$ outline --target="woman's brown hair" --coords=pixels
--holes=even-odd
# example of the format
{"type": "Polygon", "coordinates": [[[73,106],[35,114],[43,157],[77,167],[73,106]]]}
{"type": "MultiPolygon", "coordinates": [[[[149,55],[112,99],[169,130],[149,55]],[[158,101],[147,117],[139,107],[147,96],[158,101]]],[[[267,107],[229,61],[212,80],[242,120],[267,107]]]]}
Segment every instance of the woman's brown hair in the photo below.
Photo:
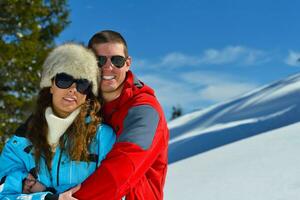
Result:
{"type": "MultiPolygon", "coordinates": [[[[100,103],[91,91],[87,96],[87,100],[82,106],[79,114],[71,125],[60,139],[59,144],[61,150],[65,151],[69,155],[70,159],[74,160],[79,161],[79,160],[88,161],[89,149],[88,151],[89,145],[96,133],[97,127],[101,122],[102,118],[98,115],[101,107],[100,103]]],[[[51,148],[47,140],[48,128],[47,122],[45,118],[45,111],[47,107],[52,106],[52,95],[50,92],[50,87],[42,89],[39,93],[36,106],[36,109],[29,123],[29,129],[27,137],[31,142],[34,148],[35,162],[38,170],[39,170],[41,157],[44,157],[47,166],[50,171],[51,167],[51,162],[53,155],[51,148]]]]}

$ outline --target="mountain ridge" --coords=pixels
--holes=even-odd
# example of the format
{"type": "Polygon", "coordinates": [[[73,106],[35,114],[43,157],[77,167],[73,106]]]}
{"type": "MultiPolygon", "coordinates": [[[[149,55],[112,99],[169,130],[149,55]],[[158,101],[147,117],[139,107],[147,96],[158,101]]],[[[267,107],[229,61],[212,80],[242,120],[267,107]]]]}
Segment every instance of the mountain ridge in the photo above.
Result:
{"type": "Polygon", "coordinates": [[[224,103],[219,103],[208,108],[193,112],[169,122],[170,134],[169,163],[172,163],[226,144],[257,135],[268,131],[274,129],[289,125],[300,121],[300,74],[296,74],[264,86],[249,92],[238,98],[230,100],[224,103]],[[213,127],[219,126],[218,130],[213,127]],[[228,126],[230,123],[236,125],[228,126]]]}

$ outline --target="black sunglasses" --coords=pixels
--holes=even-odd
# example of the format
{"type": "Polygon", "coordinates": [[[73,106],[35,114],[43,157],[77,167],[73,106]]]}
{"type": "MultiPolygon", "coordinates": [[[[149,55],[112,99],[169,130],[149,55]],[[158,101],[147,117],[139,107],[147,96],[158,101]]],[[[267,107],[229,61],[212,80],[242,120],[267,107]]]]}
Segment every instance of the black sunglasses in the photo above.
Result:
{"type": "Polygon", "coordinates": [[[77,91],[83,94],[87,95],[91,90],[91,82],[86,79],[74,79],[72,76],[65,73],[60,73],[55,76],[55,83],[58,88],[65,89],[69,88],[74,82],[76,83],[76,87],[77,91]]]}
{"type": "Polygon", "coordinates": [[[106,63],[109,57],[111,61],[111,62],[114,66],[118,68],[122,68],[124,65],[128,57],[124,57],[119,55],[110,56],[110,57],[100,55],[99,57],[98,55],[98,65],[100,68],[103,67],[106,63]]]}

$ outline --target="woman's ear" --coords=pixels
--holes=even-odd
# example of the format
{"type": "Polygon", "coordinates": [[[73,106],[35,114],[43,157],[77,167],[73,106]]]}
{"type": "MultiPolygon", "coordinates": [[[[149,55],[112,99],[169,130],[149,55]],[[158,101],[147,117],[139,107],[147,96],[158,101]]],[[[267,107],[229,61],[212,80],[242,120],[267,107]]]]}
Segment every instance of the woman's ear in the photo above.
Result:
{"type": "Polygon", "coordinates": [[[52,84],[50,88],[50,93],[53,94],[53,85],[55,84],[54,81],[55,80],[52,80],[52,84]]]}

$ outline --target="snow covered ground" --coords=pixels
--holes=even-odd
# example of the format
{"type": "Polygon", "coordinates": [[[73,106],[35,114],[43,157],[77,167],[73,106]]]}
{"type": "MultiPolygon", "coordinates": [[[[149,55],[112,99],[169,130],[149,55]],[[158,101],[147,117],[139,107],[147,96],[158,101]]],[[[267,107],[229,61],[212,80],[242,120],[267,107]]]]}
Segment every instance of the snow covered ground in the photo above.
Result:
{"type": "Polygon", "coordinates": [[[220,200],[289,200],[300,199],[300,158],[299,154],[300,148],[300,74],[298,74],[256,90],[239,98],[207,108],[181,117],[169,123],[171,135],[169,151],[170,164],[165,189],[165,200],[187,200],[191,199],[220,200]]]}

